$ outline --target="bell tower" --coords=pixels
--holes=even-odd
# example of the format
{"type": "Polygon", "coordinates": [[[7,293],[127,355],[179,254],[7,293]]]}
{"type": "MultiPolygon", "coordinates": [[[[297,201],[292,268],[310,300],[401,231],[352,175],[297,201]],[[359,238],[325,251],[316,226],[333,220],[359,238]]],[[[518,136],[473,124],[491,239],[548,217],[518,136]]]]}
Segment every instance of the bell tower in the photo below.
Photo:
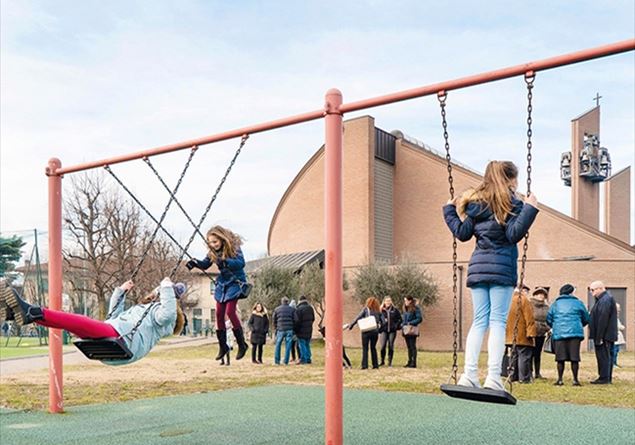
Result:
{"type": "Polygon", "coordinates": [[[598,230],[600,226],[600,191],[599,184],[607,179],[611,173],[611,164],[609,152],[606,148],[600,146],[600,115],[599,96],[597,96],[598,104],[592,109],[572,120],[571,127],[571,151],[563,153],[561,157],[561,178],[567,186],[571,186],[571,210],[573,218],[598,230]]]}

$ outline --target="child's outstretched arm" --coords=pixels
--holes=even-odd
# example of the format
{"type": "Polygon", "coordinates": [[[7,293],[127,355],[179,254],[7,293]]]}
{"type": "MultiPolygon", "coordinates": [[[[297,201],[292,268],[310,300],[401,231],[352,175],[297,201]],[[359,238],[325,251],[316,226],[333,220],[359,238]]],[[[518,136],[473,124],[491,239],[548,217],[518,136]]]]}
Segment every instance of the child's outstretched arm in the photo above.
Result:
{"type": "Polygon", "coordinates": [[[473,236],[474,230],[474,219],[468,215],[463,222],[459,217],[454,202],[447,204],[443,207],[444,219],[448,227],[455,237],[461,241],[467,241],[473,236]]]}
{"type": "Polygon", "coordinates": [[[162,280],[160,287],[160,304],[154,315],[156,323],[162,326],[168,325],[175,322],[176,318],[176,298],[172,281],[167,277],[162,280]]]}
{"type": "Polygon", "coordinates": [[[209,257],[207,255],[204,259],[200,260],[199,260],[195,258],[190,259],[186,264],[186,269],[191,270],[195,267],[204,271],[210,267],[212,263],[209,257]]]}
{"type": "Polygon", "coordinates": [[[516,203],[512,211],[513,215],[506,223],[506,238],[512,243],[518,243],[525,235],[534,221],[539,211],[537,207],[535,195],[531,194],[531,200],[528,196],[524,204],[519,201],[516,203]]]}
{"type": "Polygon", "coordinates": [[[124,293],[127,292],[134,287],[134,282],[131,280],[129,280],[124,283],[118,287],[114,289],[113,293],[112,293],[109,305],[108,313],[111,314],[111,318],[114,318],[120,314],[124,309],[125,302],[125,298],[121,298],[124,293]]]}

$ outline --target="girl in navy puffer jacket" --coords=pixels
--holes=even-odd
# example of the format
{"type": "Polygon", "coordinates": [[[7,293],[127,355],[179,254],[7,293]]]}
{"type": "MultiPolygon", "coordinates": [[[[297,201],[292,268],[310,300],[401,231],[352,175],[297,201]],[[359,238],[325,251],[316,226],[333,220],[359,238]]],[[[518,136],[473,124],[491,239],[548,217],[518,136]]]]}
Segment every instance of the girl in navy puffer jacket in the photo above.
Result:
{"type": "Polygon", "coordinates": [[[499,390],[504,389],[500,376],[502,358],[504,351],[506,322],[513,290],[517,283],[517,270],[518,250],[516,244],[526,235],[538,212],[536,196],[531,193],[523,202],[516,197],[518,169],[511,161],[491,161],[487,166],[483,181],[479,186],[448,202],[443,209],[445,221],[453,235],[461,241],[467,241],[475,236],[476,246],[469,263],[467,279],[467,285],[471,290],[473,301],[473,322],[466,340],[464,372],[457,383],[464,386],[480,387],[478,376],[478,359],[483,338],[488,328],[490,329],[488,340],[488,373],[483,387],[499,390]]]}
{"type": "Polygon", "coordinates": [[[230,230],[220,226],[213,226],[206,234],[208,249],[208,254],[203,260],[191,259],[186,265],[189,270],[195,267],[205,271],[215,263],[219,270],[219,275],[216,280],[215,285],[214,297],[216,301],[215,311],[217,328],[217,337],[219,344],[219,352],[215,360],[220,360],[231,351],[227,346],[227,337],[225,321],[226,314],[232,325],[232,330],[238,345],[238,353],[235,359],[240,360],[245,354],[248,348],[244,335],[240,319],[237,314],[237,304],[239,299],[244,298],[243,287],[247,280],[244,270],[245,262],[241,249],[242,238],[230,230]]]}

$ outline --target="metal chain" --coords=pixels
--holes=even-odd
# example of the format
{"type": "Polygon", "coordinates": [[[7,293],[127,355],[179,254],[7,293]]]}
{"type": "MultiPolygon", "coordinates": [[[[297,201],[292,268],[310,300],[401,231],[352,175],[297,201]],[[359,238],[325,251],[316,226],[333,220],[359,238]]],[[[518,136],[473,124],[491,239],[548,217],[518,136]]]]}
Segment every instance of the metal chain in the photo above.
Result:
{"type": "MultiPolygon", "coordinates": [[[[513,334],[511,354],[507,370],[508,375],[506,380],[509,384],[511,394],[512,390],[511,378],[515,368],[513,358],[515,353],[518,333],[518,327],[520,318],[522,301],[522,295],[524,284],[527,256],[529,232],[524,235],[523,252],[521,262],[520,278],[518,288],[519,289],[513,334]]],[[[533,121],[532,116],[533,107],[532,103],[533,95],[533,85],[535,78],[535,72],[528,72],[525,76],[525,81],[527,89],[527,145],[527,196],[531,194],[532,150],[532,137],[533,133],[532,126],[533,121]]]]}
{"type": "Polygon", "coordinates": [[[182,205],[178,200],[155,168],[148,159],[146,161],[147,164],[151,169],[165,189],[170,195],[174,202],[182,212],[185,217],[196,230],[199,236],[203,239],[206,244],[207,241],[202,233],[182,205]]]}
{"type": "MultiPolygon", "coordinates": [[[[180,256],[170,274],[171,278],[175,274],[181,262],[183,256],[191,244],[198,232],[200,235],[200,228],[206,218],[208,213],[216,199],[235,163],[237,158],[249,137],[250,136],[246,134],[242,136],[240,144],[231,161],[213,196],[212,197],[194,230],[180,256]]],[[[207,246],[207,241],[205,239],[206,244],[207,246]]]]}
{"type": "MultiPolygon", "coordinates": [[[[457,280],[458,282],[457,268],[457,241],[455,236],[453,236],[453,253],[452,257],[453,261],[453,285],[452,289],[453,293],[453,360],[452,371],[450,379],[457,383],[458,361],[458,300],[457,295],[458,291],[457,280]]],[[[445,145],[449,190],[450,198],[454,200],[454,192],[451,157],[450,152],[449,136],[447,128],[446,109],[445,111],[447,95],[446,91],[440,91],[437,96],[439,101],[441,111],[443,134],[445,145]]]]}
{"type": "MultiPolygon", "coordinates": [[[[142,252],[140,260],[137,264],[131,275],[130,280],[134,280],[139,272],[155,239],[159,229],[162,228],[162,224],[172,203],[174,195],[178,190],[184,178],[193,157],[196,151],[197,147],[193,147],[172,193],[171,194],[171,198],[168,202],[161,215],[158,222],[155,219],[156,226],[143,252],[142,252]]],[[[128,291],[124,291],[107,316],[107,319],[110,319],[113,313],[125,298],[128,291]]],[[[127,187],[123,185],[119,179],[112,171],[109,166],[105,166],[106,170],[119,182],[130,195],[134,197],[127,187]]],[[[149,214],[146,208],[135,198],[135,201],[149,214]]],[[[150,164],[150,160],[147,156],[144,161],[150,164]]]]}
{"type": "Polygon", "coordinates": [[[147,315],[148,315],[152,308],[161,303],[154,302],[150,302],[152,303],[148,303],[148,306],[139,319],[133,328],[128,334],[120,336],[121,337],[125,337],[129,339],[131,341],[138,329],[140,327],[144,320],[147,315]]]}

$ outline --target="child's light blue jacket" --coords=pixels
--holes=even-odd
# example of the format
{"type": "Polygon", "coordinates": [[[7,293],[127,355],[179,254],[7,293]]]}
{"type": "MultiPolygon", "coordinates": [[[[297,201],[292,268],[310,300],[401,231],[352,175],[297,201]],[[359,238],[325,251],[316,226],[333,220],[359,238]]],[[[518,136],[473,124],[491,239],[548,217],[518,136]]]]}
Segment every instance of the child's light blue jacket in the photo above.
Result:
{"type": "Polygon", "coordinates": [[[117,306],[117,301],[124,291],[119,287],[115,289],[111,297],[109,311],[113,315],[105,322],[113,326],[120,335],[126,336],[135,326],[149,305],[153,306],[139,327],[132,339],[124,337],[133,357],[127,360],[103,360],[103,363],[111,365],[120,365],[134,362],[144,357],[159,341],[163,337],[172,335],[176,321],[176,297],[172,286],[160,287],[160,302],[135,305],[124,311],[124,298],[117,306]]]}

